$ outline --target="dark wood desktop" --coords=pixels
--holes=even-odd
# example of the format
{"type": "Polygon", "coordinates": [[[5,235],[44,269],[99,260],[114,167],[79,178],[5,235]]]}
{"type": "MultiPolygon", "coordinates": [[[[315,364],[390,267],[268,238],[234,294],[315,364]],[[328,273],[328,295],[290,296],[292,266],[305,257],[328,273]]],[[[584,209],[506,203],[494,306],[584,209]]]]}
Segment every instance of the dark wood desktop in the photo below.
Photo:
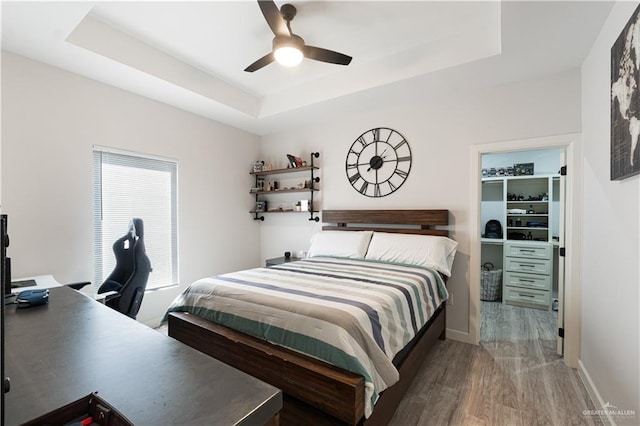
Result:
{"type": "Polygon", "coordinates": [[[19,309],[7,305],[5,326],[6,374],[11,378],[11,391],[5,395],[5,425],[21,424],[95,392],[136,425],[188,424],[233,425],[252,425],[277,424],[277,414],[282,406],[282,394],[278,389],[207,356],[171,338],[161,334],[67,287],[52,288],[48,305],[19,309]]]}

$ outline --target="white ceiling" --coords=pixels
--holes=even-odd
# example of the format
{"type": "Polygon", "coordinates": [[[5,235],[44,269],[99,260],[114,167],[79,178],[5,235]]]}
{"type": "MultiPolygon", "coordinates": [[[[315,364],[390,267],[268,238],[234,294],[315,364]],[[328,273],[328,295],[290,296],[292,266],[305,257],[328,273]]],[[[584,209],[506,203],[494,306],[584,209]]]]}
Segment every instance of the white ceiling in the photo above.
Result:
{"type": "Polygon", "coordinates": [[[301,124],[343,113],[359,103],[387,99],[390,92],[399,97],[505,83],[562,71],[580,66],[612,7],[613,2],[546,2],[312,1],[292,1],[299,11],[291,25],[293,32],[303,37],[308,44],[342,52],[355,58],[348,67],[305,60],[297,68],[285,68],[275,63],[253,73],[244,73],[243,68],[270,51],[273,36],[255,1],[165,2],[6,2],[2,3],[2,48],[9,51],[259,134],[281,131],[294,123],[301,124]]]}

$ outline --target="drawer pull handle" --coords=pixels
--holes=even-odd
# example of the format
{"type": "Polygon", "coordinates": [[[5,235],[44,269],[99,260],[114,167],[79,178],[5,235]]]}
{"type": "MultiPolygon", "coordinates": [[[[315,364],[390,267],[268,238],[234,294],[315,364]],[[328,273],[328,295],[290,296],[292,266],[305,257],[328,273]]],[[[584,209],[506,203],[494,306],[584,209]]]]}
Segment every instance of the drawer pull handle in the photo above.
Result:
{"type": "Polygon", "coordinates": [[[535,253],[535,250],[527,249],[520,249],[520,253],[524,254],[525,253],[535,253]]]}
{"type": "Polygon", "coordinates": [[[524,294],[519,293],[519,296],[524,297],[534,298],[536,296],[532,295],[524,294]]]}
{"type": "Polygon", "coordinates": [[[536,265],[528,264],[520,264],[520,267],[523,268],[532,268],[532,269],[536,267],[536,265]]]}
{"type": "Polygon", "coordinates": [[[522,282],[533,283],[536,281],[532,280],[524,279],[520,278],[519,281],[522,282]]]}

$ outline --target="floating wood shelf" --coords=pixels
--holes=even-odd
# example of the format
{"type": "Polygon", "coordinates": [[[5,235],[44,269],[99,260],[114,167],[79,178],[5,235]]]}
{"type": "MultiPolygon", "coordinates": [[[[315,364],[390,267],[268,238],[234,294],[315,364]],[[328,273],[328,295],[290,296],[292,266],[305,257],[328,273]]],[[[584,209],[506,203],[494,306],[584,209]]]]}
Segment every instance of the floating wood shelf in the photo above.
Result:
{"type": "Polygon", "coordinates": [[[289,173],[297,172],[301,172],[315,170],[319,170],[319,167],[313,166],[302,166],[304,167],[287,168],[279,169],[275,169],[267,171],[254,172],[250,172],[251,175],[260,176],[289,173]]]}
{"type": "MultiPolygon", "coordinates": [[[[260,195],[267,195],[291,193],[300,193],[304,192],[310,194],[310,207],[314,207],[314,192],[320,190],[314,185],[320,182],[320,177],[314,176],[314,172],[320,169],[314,163],[314,158],[317,158],[321,155],[317,152],[310,153],[310,166],[294,167],[279,169],[275,169],[263,171],[254,171],[249,174],[255,176],[256,184],[256,189],[261,187],[257,184],[261,176],[307,172],[310,174],[310,186],[305,188],[301,188],[283,189],[267,191],[262,190],[258,191],[250,191],[250,194],[255,196],[256,204],[258,203],[260,195]]],[[[254,209],[249,212],[254,215],[254,220],[264,221],[264,217],[260,213],[308,213],[310,216],[309,221],[319,222],[319,217],[315,215],[320,211],[314,210],[301,210],[303,211],[289,210],[257,211],[254,209]]]]}
{"type": "Polygon", "coordinates": [[[294,189],[281,189],[269,191],[250,191],[250,194],[254,195],[269,194],[291,193],[309,192],[312,191],[319,191],[319,189],[315,188],[296,188],[294,189]]]}

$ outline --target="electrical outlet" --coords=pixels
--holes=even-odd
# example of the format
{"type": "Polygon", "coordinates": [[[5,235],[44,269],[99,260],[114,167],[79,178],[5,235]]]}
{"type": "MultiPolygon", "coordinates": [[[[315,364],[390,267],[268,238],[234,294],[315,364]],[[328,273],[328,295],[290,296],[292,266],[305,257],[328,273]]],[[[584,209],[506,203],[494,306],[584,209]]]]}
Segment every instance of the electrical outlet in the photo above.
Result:
{"type": "Polygon", "coordinates": [[[454,303],[453,302],[453,293],[449,293],[449,296],[447,300],[447,305],[451,305],[451,307],[454,303]]]}

